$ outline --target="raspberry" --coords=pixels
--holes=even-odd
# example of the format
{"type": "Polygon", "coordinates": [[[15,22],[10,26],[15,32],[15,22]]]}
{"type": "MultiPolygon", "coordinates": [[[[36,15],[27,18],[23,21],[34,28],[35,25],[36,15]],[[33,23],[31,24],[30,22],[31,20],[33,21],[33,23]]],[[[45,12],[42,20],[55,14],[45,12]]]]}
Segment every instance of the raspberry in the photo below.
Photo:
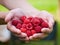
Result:
{"type": "Polygon", "coordinates": [[[46,22],[42,22],[41,26],[44,28],[48,28],[49,26],[46,22]]]}
{"type": "Polygon", "coordinates": [[[22,24],[22,28],[26,28],[26,24],[22,24]]]}
{"type": "Polygon", "coordinates": [[[25,19],[24,22],[26,24],[30,23],[30,20],[29,19],[25,19]]]}
{"type": "Polygon", "coordinates": [[[30,23],[28,24],[26,24],[26,28],[29,30],[33,29],[33,25],[30,23]]]}
{"type": "Polygon", "coordinates": [[[12,25],[16,26],[20,21],[18,20],[12,20],[12,25]]]}
{"type": "Polygon", "coordinates": [[[22,16],[21,18],[20,16],[20,20],[24,21],[26,18],[26,16],[22,16]]]}
{"type": "Polygon", "coordinates": [[[33,18],[34,17],[31,17],[27,18],[31,21],[33,18]]]}
{"type": "Polygon", "coordinates": [[[22,32],[26,33],[27,29],[25,28],[21,28],[21,32],[22,32]]]}
{"type": "Polygon", "coordinates": [[[28,37],[32,35],[30,30],[26,30],[28,31],[26,33],[28,37]]]}
{"type": "Polygon", "coordinates": [[[35,30],[31,30],[31,33],[32,35],[36,33],[36,31],[35,30]]]}
{"type": "Polygon", "coordinates": [[[34,26],[38,26],[40,24],[40,20],[36,18],[33,18],[31,21],[34,26]]]}
{"type": "Polygon", "coordinates": [[[22,30],[20,31],[26,33],[28,37],[36,33],[42,33],[41,30],[43,28],[48,28],[49,27],[47,23],[45,22],[44,21],[42,18],[34,17],[29,17],[27,18],[26,16],[22,16],[21,18],[20,16],[20,20],[14,20],[12,21],[12,25],[14,25],[17,29],[22,30]]]}
{"type": "Polygon", "coordinates": [[[16,28],[20,29],[22,26],[19,22],[16,27],[16,28]]]}
{"type": "Polygon", "coordinates": [[[36,26],[35,29],[36,32],[39,33],[41,32],[41,27],[40,26],[36,26]]]}
{"type": "Polygon", "coordinates": [[[44,23],[44,20],[40,18],[39,17],[40,22],[40,26],[43,21],[44,23]]]}

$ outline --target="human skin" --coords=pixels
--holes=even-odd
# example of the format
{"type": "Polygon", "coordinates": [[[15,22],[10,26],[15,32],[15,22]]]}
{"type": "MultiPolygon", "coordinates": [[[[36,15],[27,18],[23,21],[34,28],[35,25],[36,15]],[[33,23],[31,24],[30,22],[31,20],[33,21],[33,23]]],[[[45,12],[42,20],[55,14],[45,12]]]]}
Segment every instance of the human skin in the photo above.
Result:
{"type": "MultiPolygon", "coordinates": [[[[38,10],[28,3],[27,0],[0,0],[1,2],[0,3],[4,6],[10,10],[17,8],[20,8],[24,10],[25,11],[24,14],[28,16],[29,15],[34,15],[32,16],[37,15],[42,11],[40,11],[38,10]]],[[[43,14],[46,13],[47,15],[49,14],[45,12],[43,12],[43,14]]],[[[52,24],[52,28],[53,26],[53,24],[51,23],[49,24],[52,24]]],[[[13,29],[9,28],[7,29],[11,29],[11,30],[13,29]]],[[[44,29],[43,33],[45,31],[46,32],[44,29]]],[[[45,33],[43,36],[44,38],[45,33]]],[[[38,35],[39,36],[34,36],[36,37],[40,36],[38,35]]],[[[42,18],[44,17],[42,16],[41,14],[42,18]]],[[[11,17],[10,14],[9,16],[11,17]]],[[[8,23],[7,19],[6,20],[8,23]]],[[[53,19],[52,17],[51,19],[53,19]]],[[[14,32],[13,30],[12,32],[14,32]]],[[[16,12],[15,11],[15,13],[16,13],[16,12]]],[[[8,14],[9,14],[9,13],[8,12],[8,14]]],[[[46,15],[45,16],[46,18],[46,15]]],[[[7,17],[8,17],[8,16],[7,15],[7,17]]],[[[54,21],[53,20],[53,22],[54,22],[54,21]]],[[[8,25],[8,27],[9,27],[9,26],[8,25]]]]}

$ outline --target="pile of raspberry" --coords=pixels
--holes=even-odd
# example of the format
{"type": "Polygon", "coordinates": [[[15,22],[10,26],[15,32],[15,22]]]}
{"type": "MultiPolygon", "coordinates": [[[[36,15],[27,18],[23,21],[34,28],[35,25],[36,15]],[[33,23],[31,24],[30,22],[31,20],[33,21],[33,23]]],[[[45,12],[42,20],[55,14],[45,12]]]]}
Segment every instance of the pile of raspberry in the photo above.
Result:
{"type": "Polygon", "coordinates": [[[28,17],[28,18],[25,16],[21,16],[19,20],[14,19],[13,21],[12,19],[12,25],[13,25],[20,30],[22,30],[20,31],[26,33],[28,37],[31,36],[36,33],[42,33],[41,30],[43,28],[49,28],[49,26],[42,18],[34,17],[28,17]]]}

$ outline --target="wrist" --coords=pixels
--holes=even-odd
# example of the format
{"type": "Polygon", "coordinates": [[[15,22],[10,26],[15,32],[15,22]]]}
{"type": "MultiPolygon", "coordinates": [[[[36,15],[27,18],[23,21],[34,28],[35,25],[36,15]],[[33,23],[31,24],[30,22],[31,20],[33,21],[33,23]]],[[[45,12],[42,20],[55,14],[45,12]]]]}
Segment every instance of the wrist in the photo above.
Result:
{"type": "Polygon", "coordinates": [[[22,3],[21,1],[21,10],[22,8],[24,12],[25,10],[26,15],[28,12],[28,15],[38,15],[36,14],[40,13],[40,11],[28,3],[27,1],[23,1],[22,3]]]}

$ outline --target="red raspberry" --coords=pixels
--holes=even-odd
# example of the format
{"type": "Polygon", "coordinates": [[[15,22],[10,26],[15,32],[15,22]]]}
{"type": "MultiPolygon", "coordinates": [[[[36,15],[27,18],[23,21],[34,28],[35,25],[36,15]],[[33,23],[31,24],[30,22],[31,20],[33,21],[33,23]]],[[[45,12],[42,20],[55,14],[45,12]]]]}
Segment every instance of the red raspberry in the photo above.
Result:
{"type": "Polygon", "coordinates": [[[39,20],[41,18],[35,17],[34,18],[39,20]]]}
{"type": "Polygon", "coordinates": [[[40,20],[36,18],[33,18],[31,21],[34,26],[38,26],[40,24],[40,20]]]}
{"type": "Polygon", "coordinates": [[[36,32],[39,33],[41,32],[41,27],[40,26],[36,26],[35,29],[36,32]]]}
{"type": "Polygon", "coordinates": [[[31,30],[31,33],[32,35],[36,33],[36,31],[35,30],[31,30]]]}
{"type": "Polygon", "coordinates": [[[27,18],[31,21],[33,18],[34,17],[31,17],[27,18]]]}
{"type": "Polygon", "coordinates": [[[21,32],[22,32],[26,33],[27,29],[25,28],[21,28],[21,32]]]}
{"type": "Polygon", "coordinates": [[[24,22],[26,24],[30,23],[30,20],[29,19],[25,19],[24,22]]]}
{"type": "Polygon", "coordinates": [[[26,30],[28,31],[26,33],[28,37],[32,35],[30,30],[26,30]]]}
{"type": "Polygon", "coordinates": [[[26,28],[26,24],[22,24],[22,28],[26,28]]]}
{"type": "Polygon", "coordinates": [[[16,28],[20,29],[22,26],[19,22],[16,27],[16,28]]]}
{"type": "Polygon", "coordinates": [[[42,23],[43,22],[45,21],[41,18],[39,18],[40,22],[40,26],[42,23]]]}
{"type": "Polygon", "coordinates": [[[18,20],[12,20],[12,25],[16,26],[20,21],[18,20]]]}
{"type": "Polygon", "coordinates": [[[42,22],[41,26],[44,28],[48,28],[49,26],[46,22],[42,22]]]}
{"type": "Polygon", "coordinates": [[[20,20],[24,21],[26,18],[26,16],[22,16],[21,18],[20,16],[20,20]]]}
{"type": "Polygon", "coordinates": [[[48,28],[49,27],[47,23],[45,22],[44,21],[42,18],[35,17],[31,17],[27,18],[26,16],[23,16],[19,19],[21,20],[14,20],[12,21],[12,25],[16,26],[16,28],[22,30],[20,31],[26,33],[28,37],[36,33],[41,33],[41,29],[44,28],[48,28]]]}
{"type": "Polygon", "coordinates": [[[29,30],[33,29],[33,25],[31,23],[27,23],[29,24],[26,24],[26,28],[29,30]]]}

